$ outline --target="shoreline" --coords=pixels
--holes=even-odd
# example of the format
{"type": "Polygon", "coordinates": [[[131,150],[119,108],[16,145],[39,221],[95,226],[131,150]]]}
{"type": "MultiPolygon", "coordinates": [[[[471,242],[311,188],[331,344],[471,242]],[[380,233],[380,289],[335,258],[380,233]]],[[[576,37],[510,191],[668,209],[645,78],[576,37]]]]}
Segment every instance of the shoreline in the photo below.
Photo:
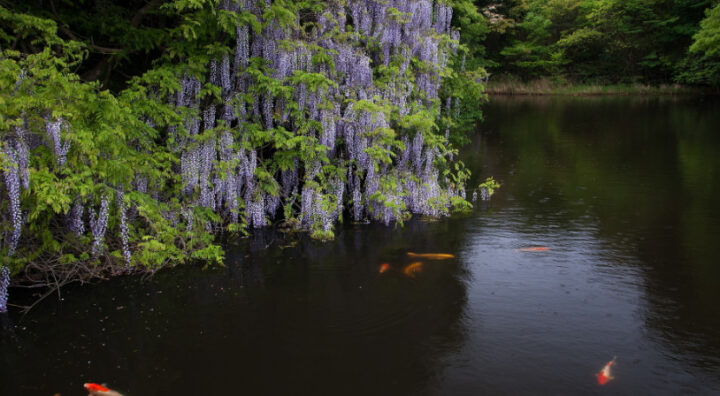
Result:
{"type": "Polygon", "coordinates": [[[540,79],[525,83],[517,81],[506,81],[490,82],[485,88],[485,93],[490,95],[527,96],[555,95],[570,96],[591,96],[654,95],[706,95],[717,94],[717,90],[684,86],[679,84],[663,84],[656,86],[641,84],[612,84],[608,85],[588,84],[558,84],[545,79],[540,79]]]}

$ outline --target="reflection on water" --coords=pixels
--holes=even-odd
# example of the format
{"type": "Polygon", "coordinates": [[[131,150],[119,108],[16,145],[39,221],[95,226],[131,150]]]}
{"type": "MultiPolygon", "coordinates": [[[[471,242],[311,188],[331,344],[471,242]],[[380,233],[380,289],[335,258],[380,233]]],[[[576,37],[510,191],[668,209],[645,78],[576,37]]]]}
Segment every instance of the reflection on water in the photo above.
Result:
{"type": "Polygon", "coordinates": [[[491,174],[503,184],[492,200],[469,214],[429,223],[415,218],[400,229],[378,225],[345,225],[334,242],[324,244],[265,231],[234,243],[226,268],[183,268],[163,271],[150,279],[118,279],[97,285],[63,288],[63,303],[48,300],[21,322],[12,316],[0,336],[0,395],[81,394],[84,381],[105,382],[129,395],[272,394],[354,395],[537,394],[707,394],[720,392],[720,272],[713,252],[720,234],[720,133],[720,102],[716,100],[638,98],[497,98],[485,108],[486,122],[462,157],[478,182],[491,174]],[[594,375],[615,355],[614,380],[601,387],[594,375]],[[456,257],[419,256],[406,253],[450,253],[456,257]]]}
{"type": "Polygon", "coordinates": [[[473,242],[463,257],[474,260],[467,265],[474,277],[469,286],[469,300],[477,309],[478,321],[457,359],[471,361],[462,369],[450,370],[452,377],[440,386],[446,391],[493,389],[531,392],[540,388],[552,393],[583,393],[596,389],[587,377],[617,354],[616,379],[606,387],[621,394],[706,393],[720,390],[720,272],[712,241],[720,241],[720,211],[713,203],[720,202],[720,103],[716,100],[637,98],[496,98],[486,109],[486,121],[474,145],[480,150],[465,152],[476,176],[495,175],[504,183],[486,214],[475,219],[475,226],[466,232],[473,242]],[[553,247],[548,253],[509,255],[508,249],[522,243],[553,247]],[[502,362],[483,366],[483,361],[496,359],[502,362]],[[486,380],[471,379],[478,375],[486,380]]]}

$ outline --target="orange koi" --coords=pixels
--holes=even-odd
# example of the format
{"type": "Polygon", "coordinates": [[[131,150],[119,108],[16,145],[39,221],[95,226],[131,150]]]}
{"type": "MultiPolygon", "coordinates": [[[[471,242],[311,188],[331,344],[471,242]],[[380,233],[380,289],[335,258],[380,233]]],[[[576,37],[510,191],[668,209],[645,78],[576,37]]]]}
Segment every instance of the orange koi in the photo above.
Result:
{"type": "Polygon", "coordinates": [[[380,266],[378,273],[381,274],[391,269],[390,265],[387,263],[382,263],[380,266]]]}
{"type": "Polygon", "coordinates": [[[520,251],[525,252],[538,252],[549,251],[550,249],[549,247],[539,246],[535,247],[529,247],[517,249],[520,251]]]}
{"type": "Polygon", "coordinates": [[[611,366],[616,365],[616,357],[615,357],[610,361],[603,367],[601,371],[596,374],[597,380],[599,385],[604,385],[611,380],[614,379],[611,372],[611,366]]]}
{"type": "Polygon", "coordinates": [[[122,396],[121,394],[102,385],[94,383],[86,383],[82,386],[89,392],[89,396],[122,396]]]}
{"type": "Polygon", "coordinates": [[[415,277],[416,273],[422,271],[422,267],[423,263],[421,262],[413,262],[405,267],[403,270],[404,274],[410,277],[415,277]]]}
{"type": "Polygon", "coordinates": [[[84,386],[84,388],[90,392],[98,392],[96,391],[105,392],[110,390],[110,389],[102,385],[94,383],[86,383],[82,386],[84,386]]]}
{"type": "Polygon", "coordinates": [[[455,258],[455,255],[451,254],[441,253],[419,253],[407,252],[408,257],[417,258],[421,258],[433,260],[442,260],[455,258]]]}

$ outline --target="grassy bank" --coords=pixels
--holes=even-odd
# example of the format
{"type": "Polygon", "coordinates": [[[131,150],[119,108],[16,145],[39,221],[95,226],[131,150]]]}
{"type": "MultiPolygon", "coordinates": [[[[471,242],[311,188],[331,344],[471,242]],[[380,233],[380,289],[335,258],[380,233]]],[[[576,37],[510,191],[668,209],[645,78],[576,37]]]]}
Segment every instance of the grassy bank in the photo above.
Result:
{"type": "Polygon", "coordinates": [[[611,85],[589,84],[579,84],[553,81],[549,79],[540,79],[527,82],[516,80],[506,80],[490,81],[486,87],[486,93],[500,95],[558,95],[581,96],[604,95],[679,95],[708,93],[707,90],[675,84],[670,85],[666,84],[655,86],[640,84],[617,84],[611,85]]]}

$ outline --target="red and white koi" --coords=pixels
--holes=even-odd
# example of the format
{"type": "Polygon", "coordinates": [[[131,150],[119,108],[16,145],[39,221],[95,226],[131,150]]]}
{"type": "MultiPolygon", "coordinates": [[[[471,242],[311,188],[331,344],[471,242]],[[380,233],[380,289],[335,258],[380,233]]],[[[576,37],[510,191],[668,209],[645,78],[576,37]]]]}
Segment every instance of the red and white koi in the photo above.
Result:
{"type": "Polygon", "coordinates": [[[89,396],[124,396],[118,392],[108,388],[106,386],[94,383],[86,383],[82,386],[89,392],[89,396]]]}
{"type": "Polygon", "coordinates": [[[615,379],[614,378],[611,371],[611,367],[616,364],[616,357],[615,357],[605,365],[601,370],[601,371],[596,374],[597,380],[599,385],[604,385],[611,380],[615,379]]]}

